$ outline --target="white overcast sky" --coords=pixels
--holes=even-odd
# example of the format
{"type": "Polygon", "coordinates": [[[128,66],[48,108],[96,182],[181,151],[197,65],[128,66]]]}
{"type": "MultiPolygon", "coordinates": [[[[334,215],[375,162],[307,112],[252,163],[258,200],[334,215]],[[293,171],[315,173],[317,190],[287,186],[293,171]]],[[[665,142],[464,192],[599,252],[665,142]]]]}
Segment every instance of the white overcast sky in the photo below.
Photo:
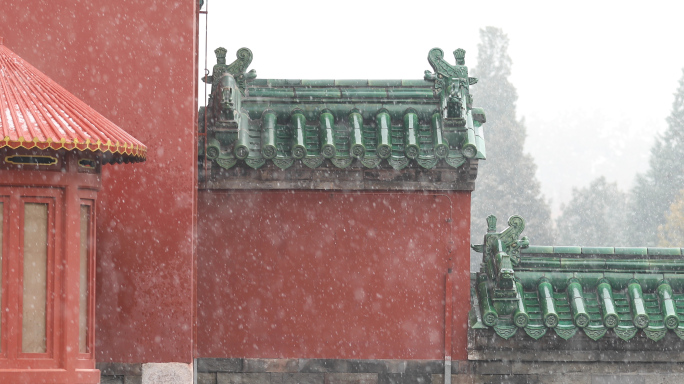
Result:
{"type": "MultiPolygon", "coordinates": [[[[430,48],[439,47],[448,53],[459,47],[466,49],[466,64],[475,67],[480,27],[493,26],[503,29],[510,39],[509,52],[513,62],[511,81],[519,92],[518,117],[525,119],[528,135],[525,150],[535,158],[544,195],[551,200],[556,214],[560,204],[569,200],[571,188],[585,186],[594,178],[604,175],[625,190],[630,187],[636,172],[647,169],[649,150],[655,136],[664,131],[684,62],[684,1],[538,1],[338,1],[242,1],[208,0],[208,68],[215,64],[214,48],[222,46],[228,49],[228,64],[239,47],[249,47],[255,56],[249,69],[256,69],[259,78],[324,79],[422,79],[424,69],[431,69],[426,58],[430,48]]],[[[200,67],[204,66],[205,18],[200,17],[200,67]]]]}

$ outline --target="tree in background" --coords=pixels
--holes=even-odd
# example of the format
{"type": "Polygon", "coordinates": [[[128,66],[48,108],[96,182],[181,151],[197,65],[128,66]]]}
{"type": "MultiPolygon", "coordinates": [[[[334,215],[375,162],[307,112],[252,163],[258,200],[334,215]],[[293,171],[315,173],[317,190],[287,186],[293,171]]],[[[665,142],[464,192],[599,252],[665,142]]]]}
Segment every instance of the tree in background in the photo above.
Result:
{"type": "Polygon", "coordinates": [[[526,136],[524,121],[518,120],[516,113],[517,91],[508,79],[510,75],[512,62],[507,52],[509,40],[502,30],[494,27],[488,27],[480,30],[480,40],[477,66],[473,71],[479,82],[470,89],[474,96],[474,105],[485,109],[487,122],[484,126],[487,152],[487,159],[480,162],[475,190],[472,195],[471,230],[475,243],[480,242],[486,226],[485,218],[492,213],[504,224],[510,215],[518,214],[526,219],[526,232],[534,245],[553,245],[553,228],[549,206],[541,194],[539,181],[535,178],[536,166],[532,157],[523,152],[526,136]]]}
{"type": "Polygon", "coordinates": [[[591,246],[625,246],[627,242],[627,235],[624,229],[627,201],[627,195],[619,191],[616,183],[609,183],[603,176],[592,181],[588,187],[579,189],[573,188],[572,197],[568,204],[562,206],[562,214],[557,220],[557,244],[562,245],[591,246]]]}
{"type": "Polygon", "coordinates": [[[649,162],[650,168],[645,174],[637,176],[630,198],[628,225],[631,239],[630,244],[636,246],[655,246],[658,242],[658,228],[666,222],[665,214],[675,200],[680,190],[684,188],[684,74],[679,82],[679,86],[676,92],[671,114],[667,119],[668,127],[664,134],[657,138],[652,150],[649,162]]]}
{"type": "Polygon", "coordinates": [[[682,189],[674,202],[671,206],[669,211],[665,215],[665,223],[658,228],[659,246],[668,247],[684,247],[684,189],[682,189]]]}

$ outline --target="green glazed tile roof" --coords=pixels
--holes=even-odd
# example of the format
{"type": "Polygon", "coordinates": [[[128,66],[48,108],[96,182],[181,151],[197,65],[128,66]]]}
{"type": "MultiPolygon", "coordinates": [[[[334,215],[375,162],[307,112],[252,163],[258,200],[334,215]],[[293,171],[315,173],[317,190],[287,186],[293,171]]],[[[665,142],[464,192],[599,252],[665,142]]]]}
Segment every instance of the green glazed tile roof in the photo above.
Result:
{"type": "Polygon", "coordinates": [[[482,245],[472,246],[477,251],[483,253],[482,271],[478,273],[473,294],[473,308],[471,312],[471,327],[483,329],[491,328],[501,337],[510,339],[520,328],[535,340],[552,331],[566,340],[580,331],[597,341],[608,332],[614,332],[619,338],[628,341],[641,331],[650,339],[658,341],[671,331],[684,340],[684,248],[636,248],[553,246],[530,246],[526,237],[519,238],[525,225],[522,218],[514,216],[509,219],[509,227],[500,233],[496,231],[496,218],[491,215],[488,219],[489,228],[482,245]]]}
{"type": "Polygon", "coordinates": [[[485,117],[483,109],[473,108],[469,87],[478,80],[469,76],[464,61],[465,50],[454,51],[457,63],[453,65],[444,60],[441,49],[432,49],[427,57],[435,72],[427,71],[423,80],[316,80],[256,79],[256,71],[246,72],[252,58],[251,50],[245,48],[239,49],[236,62],[226,65],[226,50],[219,47],[213,73],[204,80],[212,85],[211,97],[206,108],[200,111],[200,153],[214,166],[229,169],[243,164],[256,170],[269,162],[285,170],[299,161],[313,169],[329,162],[336,168],[348,168],[355,163],[367,168],[389,167],[399,170],[415,165],[429,170],[441,164],[455,168],[461,167],[469,160],[484,159],[486,155],[483,128],[485,117]]]}

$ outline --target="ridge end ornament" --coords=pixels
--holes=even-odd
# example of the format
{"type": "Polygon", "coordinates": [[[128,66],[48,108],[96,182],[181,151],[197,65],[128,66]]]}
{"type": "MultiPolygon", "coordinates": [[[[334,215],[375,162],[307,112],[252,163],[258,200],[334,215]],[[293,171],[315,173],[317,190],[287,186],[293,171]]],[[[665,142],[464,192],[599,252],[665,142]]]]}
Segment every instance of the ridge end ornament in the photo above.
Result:
{"type": "Polygon", "coordinates": [[[255,79],[257,76],[256,70],[253,69],[246,73],[245,72],[251,63],[253,58],[253,52],[248,48],[244,47],[239,49],[236,53],[236,60],[226,66],[226,59],[227,49],[223,47],[219,47],[214,51],[217,58],[217,63],[213,68],[211,76],[205,76],[203,79],[204,83],[212,83],[212,88],[215,87],[224,73],[229,73],[234,77],[238,87],[244,97],[246,82],[255,79]]]}
{"type": "Polygon", "coordinates": [[[484,158],[484,144],[481,139],[481,123],[484,119],[479,116],[485,113],[478,113],[477,121],[473,114],[473,100],[469,90],[470,85],[477,83],[478,79],[468,75],[468,68],[465,64],[466,51],[460,47],[454,51],[455,65],[451,64],[444,59],[444,52],[439,48],[432,48],[428,54],[428,61],[435,72],[425,71],[425,80],[434,82],[434,94],[439,97],[439,117],[441,121],[443,139],[448,143],[450,151],[454,150],[459,152],[466,158],[470,159],[477,158],[484,158]],[[476,122],[480,124],[476,126],[476,122]]]}
{"type": "Polygon", "coordinates": [[[434,48],[429,51],[428,61],[435,72],[425,71],[424,79],[435,82],[434,88],[440,95],[442,107],[442,118],[456,119],[456,124],[461,126],[465,125],[465,108],[470,109],[472,104],[472,98],[469,93],[469,86],[478,82],[478,78],[468,77],[468,68],[465,64],[465,57],[466,51],[460,47],[453,52],[456,64],[455,66],[444,60],[444,52],[439,48],[434,48]]]}

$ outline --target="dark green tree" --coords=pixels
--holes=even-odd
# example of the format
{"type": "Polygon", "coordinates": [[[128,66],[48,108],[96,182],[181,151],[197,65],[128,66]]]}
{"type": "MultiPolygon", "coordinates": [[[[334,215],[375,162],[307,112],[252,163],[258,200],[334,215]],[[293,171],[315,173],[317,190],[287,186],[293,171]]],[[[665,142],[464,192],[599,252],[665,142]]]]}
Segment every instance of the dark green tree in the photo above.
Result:
{"type": "Polygon", "coordinates": [[[630,233],[630,244],[636,246],[656,246],[658,242],[658,227],[664,224],[666,220],[665,215],[675,201],[679,191],[684,188],[684,73],[676,91],[671,113],[667,119],[668,127],[662,136],[658,137],[652,148],[649,163],[650,167],[645,174],[638,175],[634,186],[630,194],[630,203],[628,211],[628,229],[630,233]]]}
{"type": "Polygon", "coordinates": [[[619,191],[616,183],[609,183],[603,176],[592,181],[588,187],[579,189],[573,188],[571,201],[562,207],[562,214],[557,220],[557,245],[592,246],[625,246],[627,235],[624,230],[627,201],[627,194],[619,191]]]}
{"type": "Polygon", "coordinates": [[[534,245],[551,245],[553,241],[553,228],[549,206],[540,193],[540,184],[535,175],[536,166],[532,157],[523,151],[526,137],[524,121],[516,116],[517,91],[509,80],[512,62],[507,52],[509,40],[502,30],[494,27],[488,27],[480,30],[480,42],[478,46],[478,62],[472,73],[480,79],[477,84],[471,87],[475,106],[484,108],[488,122],[484,125],[487,159],[480,162],[475,190],[472,195],[471,230],[473,242],[478,243],[482,241],[481,237],[486,230],[485,218],[492,213],[498,217],[504,229],[509,216],[517,214],[526,219],[525,233],[534,245]]]}

